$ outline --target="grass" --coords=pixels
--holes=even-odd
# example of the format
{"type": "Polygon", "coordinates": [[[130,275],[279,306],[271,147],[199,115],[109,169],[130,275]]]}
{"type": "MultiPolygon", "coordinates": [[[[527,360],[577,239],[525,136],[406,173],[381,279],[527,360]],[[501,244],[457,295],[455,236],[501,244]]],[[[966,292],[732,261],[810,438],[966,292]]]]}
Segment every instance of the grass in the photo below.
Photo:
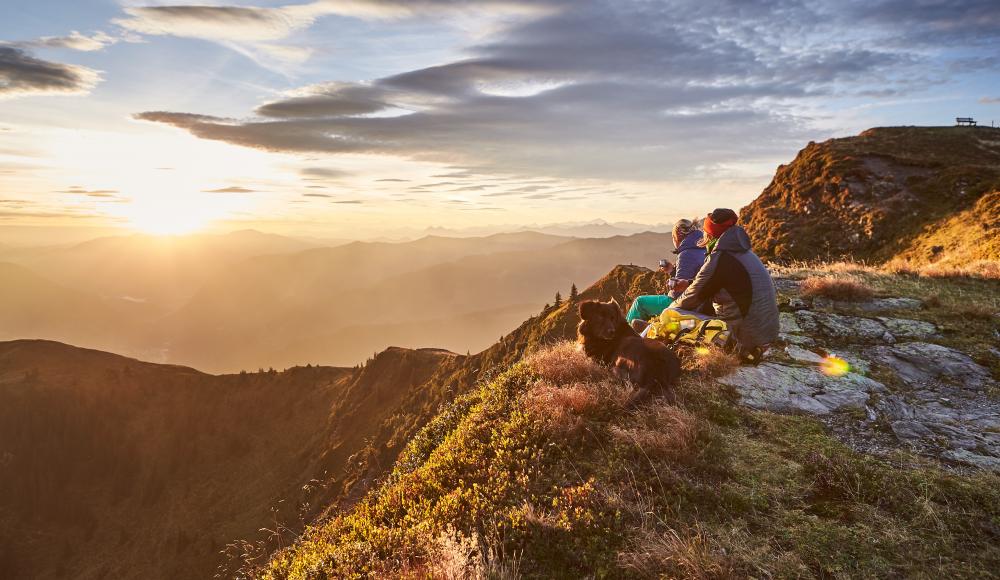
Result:
{"type": "Polygon", "coordinates": [[[857,277],[811,276],[802,281],[800,288],[800,293],[803,298],[810,298],[823,297],[838,301],[857,302],[867,301],[874,297],[874,290],[857,277]]]}
{"type": "Polygon", "coordinates": [[[830,438],[817,420],[751,411],[735,404],[732,391],[716,383],[707,368],[689,372],[678,386],[677,406],[655,400],[633,411],[620,406],[628,388],[565,342],[536,353],[451,403],[411,441],[388,478],[353,509],[312,527],[292,546],[278,553],[258,575],[271,578],[374,578],[378,577],[453,578],[815,577],[988,577],[1000,567],[1000,477],[989,474],[958,476],[910,455],[888,461],[858,454],[830,438]]]}

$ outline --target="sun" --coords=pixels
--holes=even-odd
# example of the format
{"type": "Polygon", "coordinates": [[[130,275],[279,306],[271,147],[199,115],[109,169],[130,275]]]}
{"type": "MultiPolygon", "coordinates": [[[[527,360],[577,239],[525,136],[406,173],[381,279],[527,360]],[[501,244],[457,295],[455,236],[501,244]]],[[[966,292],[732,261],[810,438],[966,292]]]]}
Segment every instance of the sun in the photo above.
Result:
{"type": "Polygon", "coordinates": [[[140,232],[155,235],[181,235],[199,232],[215,221],[225,218],[229,209],[226,205],[202,196],[175,195],[171,196],[160,195],[136,198],[118,207],[116,212],[126,223],[128,227],[140,232]]]}
{"type": "Polygon", "coordinates": [[[208,216],[195,205],[179,203],[175,201],[152,199],[135,199],[122,207],[120,213],[130,228],[144,233],[156,235],[177,235],[193,233],[205,227],[209,220],[208,216]]]}

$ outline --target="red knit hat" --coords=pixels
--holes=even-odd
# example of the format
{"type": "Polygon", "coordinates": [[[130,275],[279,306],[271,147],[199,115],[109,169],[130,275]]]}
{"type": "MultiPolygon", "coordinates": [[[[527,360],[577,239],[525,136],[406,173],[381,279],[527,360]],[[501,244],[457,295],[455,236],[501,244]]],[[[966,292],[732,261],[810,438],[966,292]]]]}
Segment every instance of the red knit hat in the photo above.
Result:
{"type": "Polygon", "coordinates": [[[704,227],[705,232],[712,238],[718,239],[726,230],[735,225],[738,219],[737,215],[733,210],[721,208],[715,210],[708,215],[705,220],[704,227]]]}

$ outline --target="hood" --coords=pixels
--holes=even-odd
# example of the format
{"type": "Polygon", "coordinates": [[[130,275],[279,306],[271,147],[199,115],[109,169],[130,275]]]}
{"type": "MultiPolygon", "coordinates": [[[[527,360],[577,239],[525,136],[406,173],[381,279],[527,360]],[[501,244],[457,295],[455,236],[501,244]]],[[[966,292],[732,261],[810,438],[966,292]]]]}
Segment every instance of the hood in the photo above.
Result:
{"type": "Polygon", "coordinates": [[[698,242],[702,239],[703,235],[701,230],[692,230],[681,242],[679,246],[675,249],[674,253],[677,254],[683,251],[697,248],[698,242]]]}
{"type": "Polygon", "coordinates": [[[722,234],[715,247],[715,251],[724,251],[734,253],[738,253],[750,251],[751,247],[750,239],[744,229],[740,226],[732,226],[722,234]]]}

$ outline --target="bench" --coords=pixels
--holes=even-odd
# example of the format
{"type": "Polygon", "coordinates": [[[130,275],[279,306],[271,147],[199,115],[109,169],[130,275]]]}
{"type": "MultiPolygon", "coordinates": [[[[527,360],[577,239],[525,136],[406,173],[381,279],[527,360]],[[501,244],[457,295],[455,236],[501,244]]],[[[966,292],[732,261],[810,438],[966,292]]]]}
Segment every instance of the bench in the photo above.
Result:
{"type": "Polygon", "coordinates": [[[976,126],[977,122],[973,118],[969,117],[956,117],[956,126],[976,126]]]}

